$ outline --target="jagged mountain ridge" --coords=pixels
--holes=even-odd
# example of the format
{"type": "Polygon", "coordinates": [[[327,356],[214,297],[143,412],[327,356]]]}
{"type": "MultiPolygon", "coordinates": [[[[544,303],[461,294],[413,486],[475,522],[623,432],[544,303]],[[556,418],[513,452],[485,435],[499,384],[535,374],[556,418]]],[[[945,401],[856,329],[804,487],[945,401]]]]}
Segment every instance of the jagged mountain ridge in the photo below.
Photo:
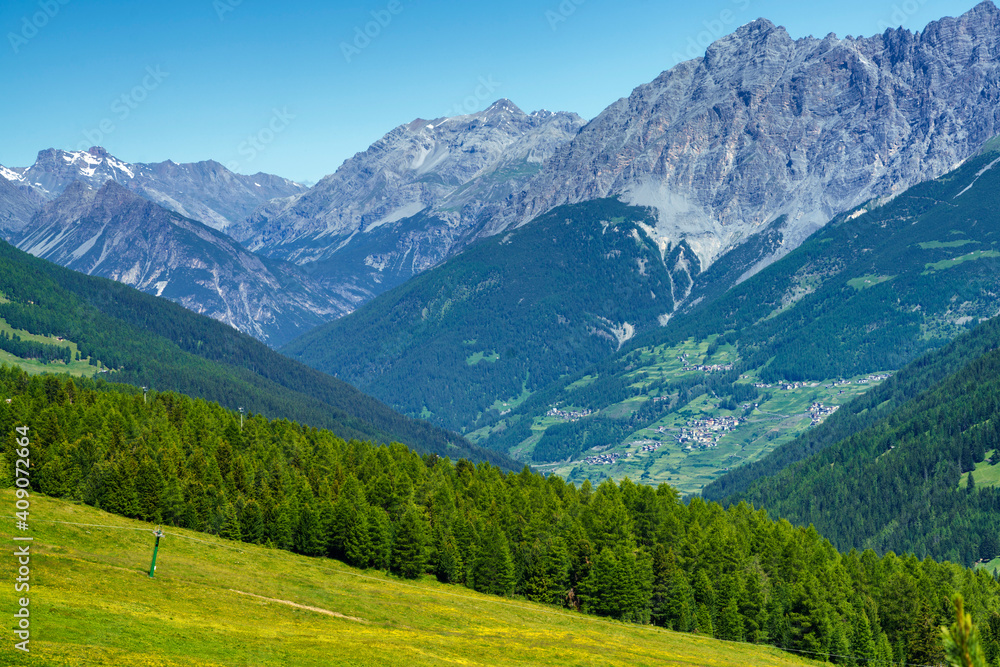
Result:
{"type": "Polygon", "coordinates": [[[957,167],[1000,129],[1000,11],[987,0],[960,17],[940,19],[919,32],[897,29],[866,38],[791,38],[785,29],[761,18],[710,45],[704,56],[678,65],[614,103],[588,124],[569,114],[547,114],[545,147],[525,157],[524,146],[512,144],[501,152],[502,159],[464,183],[483,158],[449,151],[480,141],[482,127],[494,132],[532,119],[505,99],[480,114],[402,125],[306,193],[263,206],[235,233],[263,254],[286,258],[308,267],[318,279],[376,293],[446,259],[474,241],[527,223],[559,205],[619,196],[629,203],[656,208],[659,221],[647,232],[665,253],[684,239],[696,252],[704,270],[725,253],[751,241],[755,251],[742,253],[753,262],[711,289],[716,292],[744,279],[790,251],[837,214],[873,199],[885,199],[957,167]],[[441,137],[442,128],[462,128],[462,133],[441,137]],[[755,238],[766,231],[766,243],[755,238]]]}
{"type": "MultiPolygon", "coordinates": [[[[43,202],[56,198],[73,182],[82,181],[95,188],[100,188],[106,181],[111,180],[166,208],[221,231],[241,221],[268,200],[306,191],[304,186],[274,175],[259,173],[251,176],[233,173],[217,162],[209,160],[196,163],[178,164],[169,160],[158,163],[127,163],[111,155],[102,147],[93,147],[87,151],[41,150],[33,166],[20,168],[0,167],[0,177],[11,184],[35,192],[36,212],[43,202]]],[[[19,232],[30,219],[30,215],[8,213],[9,209],[20,210],[6,193],[0,193],[0,231],[19,232]],[[4,224],[5,213],[10,222],[4,224]]]]}
{"type": "Polygon", "coordinates": [[[914,184],[942,175],[970,156],[1000,129],[1000,11],[987,0],[960,17],[931,22],[922,33],[899,29],[869,38],[791,38],[785,30],[762,18],[711,44],[704,57],[682,63],[610,106],[549,159],[512,202],[498,208],[483,233],[494,233],[526,222],[557,205],[615,195],[660,210],[656,235],[661,244],[685,238],[706,265],[782,215],[787,215],[783,246],[751,271],[788,252],[837,213],[872,199],[895,195],[914,184]]]}
{"type": "Polygon", "coordinates": [[[109,278],[174,301],[193,311],[215,318],[276,346],[309,329],[353,309],[349,299],[314,284],[293,265],[256,256],[222,233],[164,208],[123,187],[112,178],[95,190],[82,181],[74,181],[55,199],[37,213],[24,231],[14,239],[18,248],[82,273],[109,278]]]}
{"type": "Polygon", "coordinates": [[[307,192],[266,204],[232,234],[257,252],[311,266],[317,277],[362,286],[375,293],[437,264],[476,238],[476,229],[470,225],[486,202],[509,198],[555,149],[570,139],[585,122],[574,113],[538,111],[527,115],[508,100],[500,100],[482,112],[432,120],[418,119],[394,129],[362,153],[357,154],[307,192]]]}

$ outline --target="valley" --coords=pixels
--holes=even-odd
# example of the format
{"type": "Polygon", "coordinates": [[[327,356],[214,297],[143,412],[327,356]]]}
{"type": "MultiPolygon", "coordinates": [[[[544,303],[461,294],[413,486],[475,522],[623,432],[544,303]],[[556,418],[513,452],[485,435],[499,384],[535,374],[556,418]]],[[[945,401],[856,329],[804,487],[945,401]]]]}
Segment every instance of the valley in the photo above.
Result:
{"type": "MultiPolygon", "coordinates": [[[[633,382],[626,387],[637,392],[635,396],[595,411],[560,405],[532,421],[530,437],[510,449],[511,457],[528,462],[545,474],[556,474],[573,482],[628,478],[646,484],[668,483],[684,494],[698,493],[707,484],[731,468],[757,460],[824,420],[832,411],[889,378],[889,372],[801,382],[762,382],[755,370],[741,374],[736,384],[760,390],[758,396],[737,404],[733,399],[702,395],[648,424],[624,427],[621,442],[600,443],[563,462],[532,462],[533,449],[549,428],[570,422],[584,425],[587,419],[604,417],[625,421],[647,406],[675,402],[676,395],[662,395],[660,388],[668,384],[701,379],[705,374],[729,371],[738,360],[734,346],[715,346],[717,335],[699,343],[690,340],[672,347],[641,348],[632,356],[636,369],[623,376],[633,382]]],[[[482,441],[489,436],[489,429],[469,434],[472,441],[482,441]]]]}

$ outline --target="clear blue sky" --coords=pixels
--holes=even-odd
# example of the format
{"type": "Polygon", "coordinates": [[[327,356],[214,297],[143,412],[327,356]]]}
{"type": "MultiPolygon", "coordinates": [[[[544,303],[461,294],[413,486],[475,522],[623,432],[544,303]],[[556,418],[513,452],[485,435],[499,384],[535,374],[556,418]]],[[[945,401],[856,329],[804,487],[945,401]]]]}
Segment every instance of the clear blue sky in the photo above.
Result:
{"type": "Polygon", "coordinates": [[[3,130],[0,164],[27,167],[40,149],[51,147],[74,149],[96,143],[129,162],[218,160],[244,173],[269,172],[302,181],[315,181],[396,126],[418,117],[431,118],[480,109],[505,96],[529,112],[540,108],[575,111],[587,119],[680,60],[703,53],[706,42],[760,16],[786,27],[792,36],[870,35],[898,25],[917,30],[936,18],[961,14],[976,4],[975,0],[843,0],[818,4],[789,0],[715,0],[654,2],[650,0],[527,0],[440,2],[425,0],[388,0],[267,2],[263,0],[150,0],[127,2],[92,0],[4,0],[0,5],[0,118],[3,130]]]}

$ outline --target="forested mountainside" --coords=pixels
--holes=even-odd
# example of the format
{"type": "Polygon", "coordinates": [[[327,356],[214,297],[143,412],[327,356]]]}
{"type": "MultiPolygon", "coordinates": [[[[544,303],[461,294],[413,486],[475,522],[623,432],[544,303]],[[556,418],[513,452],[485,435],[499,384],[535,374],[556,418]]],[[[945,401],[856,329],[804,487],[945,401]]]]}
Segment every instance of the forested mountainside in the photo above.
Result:
{"type": "Polygon", "coordinates": [[[706,497],[733,502],[746,500],[800,525],[813,524],[839,548],[873,548],[878,551],[906,551],[967,564],[1000,556],[1000,324],[1000,317],[980,326],[944,349],[912,363],[889,382],[847,405],[813,433],[807,433],[756,464],[734,470],[705,489],[706,497]]]}
{"type": "MultiPolygon", "coordinates": [[[[334,557],[356,566],[386,569],[411,579],[432,572],[438,579],[501,595],[514,595],[617,619],[655,624],[736,641],[768,643],[840,664],[936,663],[940,658],[939,625],[951,620],[950,595],[961,593],[980,627],[990,664],[1000,658],[1000,584],[989,573],[892,554],[879,557],[873,552],[840,554],[812,528],[796,528],[743,504],[728,508],[696,499],[685,505],[667,484],[655,489],[626,480],[578,487],[528,471],[506,473],[490,465],[417,454],[400,445],[378,447],[283,420],[245,419],[212,403],[163,391],[144,397],[133,388],[92,381],[35,376],[5,366],[0,373],[0,427],[6,434],[26,425],[30,432],[33,491],[75,499],[127,516],[212,532],[229,539],[270,544],[309,555],[334,557]]],[[[12,435],[2,441],[1,482],[12,482],[18,439],[12,435]]]]}
{"type": "Polygon", "coordinates": [[[404,442],[420,450],[493,461],[506,466],[514,465],[504,457],[469,445],[463,438],[401,415],[345,383],[311,369],[273,351],[260,342],[221,323],[113,281],[87,276],[31,256],[0,242],[0,316],[9,326],[32,334],[53,335],[76,343],[82,357],[105,366],[115,380],[160,390],[169,389],[212,400],[230,408],[243,407],[251,413],[259,412],[274,418],[290,418],[315,427],[326,427],[345,437],[404,442]]]}
{"type": "Polygon", "coordinates": [[[455,429],[469,429],[506,410],[504,403],[530,393],[613,352],[637,333],[660,327],[660,319],[689,288],[698,270],[697,260],[686,245],[668,249],[665,261],[658,246],[643,231],[655,222],[648,211],[610,199],[560,208],[503,237],[484,240],[448,262],[379,297],[355,313],[308,332],[282,349],[284,353],[354,384],[405,413],[424,416],[436,424],[455,429]]]}
{"type": "MultiPolygon", "coordinates": [[[[493,424],[472,435],[535,464],[572,460],[553,468],[574,479],[629,474],[650,482],[681,478],[691,492],[744,461],[755,460],[810,425],[807,413],[812,403],[843,404],[845,377],[853,387],[900,367],[997,313],[1000,288],[997,211],[1000,207],[1000,155],[991,142],[980,155],[944,177],[915,187],[886,204],[870,203],[834,220],[794,251],[731,290],[672,318],[669,327],[656,329],[625,344],[618,354],[544,388],[507,415],[492,414],[493,424]],[[687,450],[675,440],[691,422],[710,418],[744,419],[710,447],[687,450]],[[634,459],[600,467],[585,462],[593,447],[603,454],[632,453],[634,459]],[[636,459],[640,444],[660,444],[659,450],[636,459]],[[549,416],[554,410],[579,417],[549,416]]],[[[704,272],[730,271],[724,258],[704,272]]]]}

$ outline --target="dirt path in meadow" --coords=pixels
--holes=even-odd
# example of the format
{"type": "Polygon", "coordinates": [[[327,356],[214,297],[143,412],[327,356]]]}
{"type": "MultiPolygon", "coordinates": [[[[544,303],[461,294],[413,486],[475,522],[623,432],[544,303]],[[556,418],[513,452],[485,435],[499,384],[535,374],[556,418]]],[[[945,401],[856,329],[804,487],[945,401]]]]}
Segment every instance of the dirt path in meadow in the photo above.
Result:
{"type": "Polygon", "coordinates": [[[340,613],[316,607],[299,604],[291,601],[272,598],[254,594],[234,589],[228,589],[233,592],[262,600],[286,605],[297,608],[303,609],[344,619],[367,624],[370,622],[364,619],[345,615],[340,613]]]}

